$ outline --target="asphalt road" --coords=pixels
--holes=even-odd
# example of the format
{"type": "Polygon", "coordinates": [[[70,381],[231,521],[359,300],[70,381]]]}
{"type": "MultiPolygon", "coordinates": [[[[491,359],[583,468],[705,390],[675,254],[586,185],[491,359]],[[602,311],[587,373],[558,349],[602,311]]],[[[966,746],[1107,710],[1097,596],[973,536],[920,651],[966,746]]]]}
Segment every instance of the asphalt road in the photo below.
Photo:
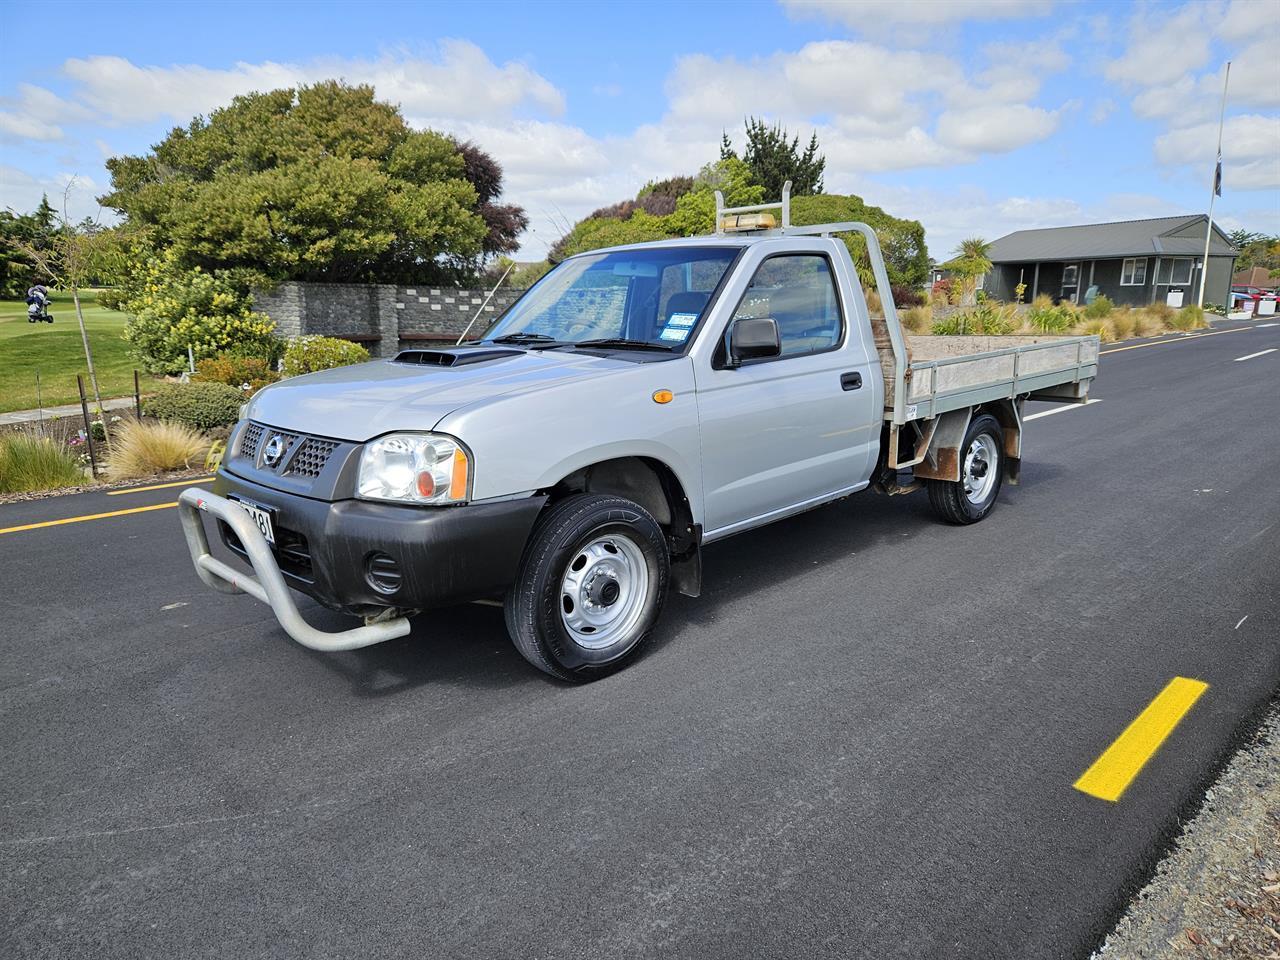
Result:
{"type": "MultiPolygon", "coordinates": [[[[172,509],[0,535],[0,858],[0,920],[10,957],[691,957],[1082,958],[1099,942],[1245,729],[1280,688],[1280,352],[1233,361],[1280,345],[1280,327],[1254,328],[1105,356],[1093,403],[1028,423],[1022,487],[1006,487],[994,515],[970,529],[935,523],[922,496],[855,498],[708,548],[704,596],[671,599],[656,646],[629,670],[588,687],[563,686],[528,667],[505,639],[500,610],[475,604],[420,618],[410,639],[341,655],[314,655],[288,640],[256,601],[211,593],[194,578],[172,509]],[[1175,675],[1211,685],[1117,803],[1096,800],[1071,784],[1175,675]]],[[[173,500],[168,489],[113,497],[98,493],[0,507],[0,528],[173,500]]]]}

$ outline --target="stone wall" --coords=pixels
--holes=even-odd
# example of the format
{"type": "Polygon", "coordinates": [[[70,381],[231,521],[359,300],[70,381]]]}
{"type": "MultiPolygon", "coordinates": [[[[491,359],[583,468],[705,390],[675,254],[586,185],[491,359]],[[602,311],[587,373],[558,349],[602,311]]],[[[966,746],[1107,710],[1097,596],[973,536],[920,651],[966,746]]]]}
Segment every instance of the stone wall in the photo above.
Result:
{"type": "Polygon", "coordinates": [[[480,313],[467,336],[475,336],[481,333],[522,294],[523,290],[499,289],[481,312],[481,307],[489,290],[445,287],[397,287],[395,291],[394,307],[397,317],[398,339],[408,342],[455,342],[472,319],[480,313]]]}
{"type": "Polygon", "coordinates": [[[273,290],[254,290],[254,309],[268,315],[276,323],[276,334],[282,338],[313,334],[342,338],[364,344],[374,356],[391,356],[404,347],[455,342],[474,316],[480,313],[468,335],[478,335],[518,298],[523,290],[499,289],[481,311],[489,290],[443,287],[400,287],[384,284],[333,284],[289,281],[278,284],[273,290]]]}

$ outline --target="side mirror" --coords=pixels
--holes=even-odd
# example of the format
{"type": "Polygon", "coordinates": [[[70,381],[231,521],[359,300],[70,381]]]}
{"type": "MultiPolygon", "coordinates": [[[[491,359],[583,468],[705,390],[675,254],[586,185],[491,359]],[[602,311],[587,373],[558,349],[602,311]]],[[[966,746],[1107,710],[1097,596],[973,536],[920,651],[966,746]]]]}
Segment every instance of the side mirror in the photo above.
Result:
{"type": "Polygon", "coordinates": [[[730,329],[729,344],[729,365],[733,367],[739,366],[743,361],[780,356],[781,352],[780,336],[776,321],[772,318],[744,318],[734,321],[730,329]]]}

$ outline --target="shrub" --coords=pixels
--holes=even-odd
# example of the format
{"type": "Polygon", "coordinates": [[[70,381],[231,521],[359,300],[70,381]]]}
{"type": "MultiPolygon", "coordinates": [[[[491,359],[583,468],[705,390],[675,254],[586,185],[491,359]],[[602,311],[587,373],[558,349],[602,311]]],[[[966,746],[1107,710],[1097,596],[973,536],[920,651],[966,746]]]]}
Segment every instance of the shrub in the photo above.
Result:
{"type": "Polygon", "coordinates": [[[912,306],[904,311],[900,316],[901,325],[909,332],[913,334],[923,334],[931,329],[932,319],[932,309],[927,306],[912,306]]]}
{"type": "Polygon", "coordinates": [[[1163,327],[1169,326],[1175,312],[1165,301],[1156,301],[1145,308],[1152,317],[1163,327]]]}
{"type": "Polygon", "coordinates": [[[1173,329],[1180,331],[1190,331],[1207,326],[1203,310],[1194,305],[1187,305],[1178,310],[1168,321],[1168,325],[1173,329]]]}
{"type": "MultiPolygon", "coordinates": [[[[1135,334],[1136,323],[1131,310],[1120,310],[1112,313],[1109,318],[1116,340],[1126,340],[1135,334]]],[[[1086,310],[1086,317],[1089,315],[1086,310]]]]}
{"type": "Polygon", "coordinates": [[[924,293],[917,288],[901,284],[891,284],[891,290],[895,305],[901,308],[918,306],[924,304],[925,299],[924,293]]]}
{"type": "Polygon", "coordinates": [[[107,475],[112,479],[125,479],[150,475],[164,471],[190,468],[194,462],[199,462],[208,446],[208,441],[199,433],[181,422],[169,421],[146,421],[130,420],[117,432],[112,450],[106,464],[107,475]]]}
{"type": "Polygon", "coordinates": [[[877,291],[873,288],[869,286],[864,286],[864,294],[867,307],[870,315],[877,317],[883,317],[883,305],[877,291]]]}
{"type": "Polygon", "coordinates": [[[936,335],[987,335],[998,336],[1010,334],[1016,328],[1015,311],[1012,306],[1002,306],[989,301],[977,305],[974,309],[935,321],[931,331],[936,335]]]}
{"type": "Polygon", "coordinates": [[[196,372],[191,378],[192,382],[202,382],[221,383],[252,393],[279,379],[279,374],[270,368],[266,360],[256,357],[239,356],[233,353],[223,353],[215,357],[202,360],[197,364],[196,372]]]}
{"type": "Polygon", "coordinates": [[[1160,332],[1163,328],[1159,319],[1151,315],[1147,309],[1136,309],[1129,311],[1129,317],[1133,326],[1132,335],[1139,338],[1151,336],[1160,332]]]}
{"type": "Polygon", "coordinates": [[[966,317],[962,314],[953,314],[932,321],[931,333],[936,336],[947,336],[962,335],[968,332],[966,328],[966,317]]]}
{"type": "Polygon", "coordinates": [[[937,281],[932,285],[930,293],[932,302],[935,303],[945,304],[953,302],[953,285],[951,280],[943,278],[937,281]]]}
{"type": "Polygon", "coordinates": [[[0,436],[0,493],[12,493],[50,489],[74,485],[84,481],[84,474],[74,458],[65,448],[44,437],[23,432],[0,436]]]}
{"type": "Polygon", "coordinates": [[[132,345],[132,352],[147,370],[154,373],[176,373],[186,368],[188,346],[196,359],[212,357],[233,347],[249,347],[269,356],[274,325],[265,315],[253,312],[247,286],[228,277],[180,267],[172,253],[168,252],[130,267],[130,280],[115,299],[132,316],[126,324],[124,336],[132,345]]]}
{"type": "Polygon", "coordinates": [[[162,420],[179,422],[198,430],[206,430],[233,423],[238,419],[240,407],[246,396],[238,389],[222,383],[194,382],[189,384],[168,384],[161,386],[155,394],[144,401],[143,410],[146,415],[162,420]]]}
{"type": "Polygon", "coordinates": [[[1113,329],[1109,321],[1105,319],[1086,320],[1078,325],[1075,332],[1082,335],[1098,335],[1103,343],[1115,340],[1113,329]]]}
{"type": "Polygon", "coordinates": [[[283,363],[283,376],[289,377],[362,362],[369,360],[369,353],[363,346],[341,339],[318,336],[304,336],[291,339],[285,349],[283,363]]]}
{"type": "Polygon", "coordinates": [[[1095,298],[1093,302],[1086,305],[1083,312],[1086,318],[1091,319],[1099,319],[1108,316],[1112,311],[1114,304],[1105,294],[1101,294],[1095,298]]]}
{"type": "Polygon", "coordinates": [[[1045,335],[1062,334],[1068,331],[1077,319],[1073,310],[1065,305],[1054,305],[1050,297],[1042,295],[1034,300],[1027,314],[1028,323],[1038,332],[1045,335]]]}

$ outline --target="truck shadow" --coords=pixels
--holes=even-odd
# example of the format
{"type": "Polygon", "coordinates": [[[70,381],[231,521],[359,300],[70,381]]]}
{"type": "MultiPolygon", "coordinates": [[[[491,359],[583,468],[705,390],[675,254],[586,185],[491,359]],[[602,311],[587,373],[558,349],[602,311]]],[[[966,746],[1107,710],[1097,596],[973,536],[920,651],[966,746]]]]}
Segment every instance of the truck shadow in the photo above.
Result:
{"type": "MultiPolygon", "coordinates": [[[[705,551],[703,590],[700,598],[670,597],[657,631],[644,657],[654,656],[687,628],[706,628],[715,623],[722,607],[736,603],[758,589],[809,576],[816,567],[863,555],[874,564],[877,554],[886,560],[917,540],[960,528],[947,528],[934,518],[926,495],[922,493],[891,498],[868,494],[858,495],[708,546],[705,551]]],[[[298,648],[327,669],[347,677],[354,695],[374,698],[394,695],[427,684],[493,689],[524,686],[563,686],[562,682],[542,674],[523,659],[508,640],[502,612],[499,606],[468,604],[418,615],[409,636],[371,647],[333,654],[298,648]]],[[[337,630],[351,625],[350,619],[315,606],[304,613],[316,626],[337,630]]],[[[1006,487],[1000,498],[1007,514],[1016,512],[1020,490],[1006,487]]],[[[1038,464],[1034,478],[1045,483],[1057,470],[1038,464]]]]}

